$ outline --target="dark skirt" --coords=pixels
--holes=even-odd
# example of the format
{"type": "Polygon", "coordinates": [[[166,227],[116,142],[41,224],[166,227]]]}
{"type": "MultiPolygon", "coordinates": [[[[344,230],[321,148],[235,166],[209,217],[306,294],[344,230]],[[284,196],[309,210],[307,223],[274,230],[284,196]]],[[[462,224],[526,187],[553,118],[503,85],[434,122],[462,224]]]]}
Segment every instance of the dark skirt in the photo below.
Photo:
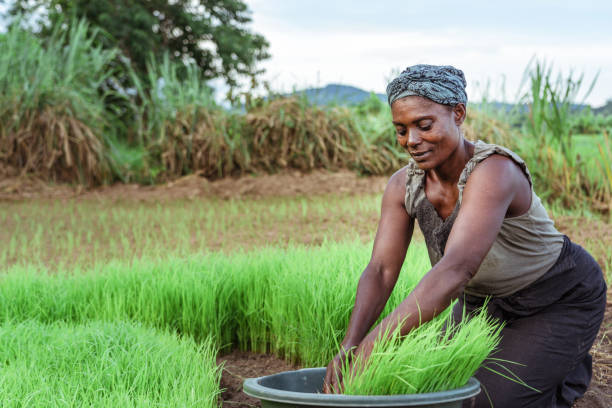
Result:
{"type": "MultiPolygon", "coordinates": [[[[490,407],[492,403],[495,408],[510,407],[571,407],[574,400],[582,396],[588,387],[592,374],[592,360],[589,351],[602,323],[606,302],[606,286],[601,269],[588,252],[565,237],[563,248],[557,261],[548,272],[528,287],[506,297],[489,299],[487,310],[489,314],[504,321],[505,326],[501,333],[502,339],[498,349],[490,357],[520,364],[500,363],[537,391],[511,381],[484,368],[479,369],[475,375],[482,385],[482,391],[478,396],[466,403],[463,407],[490,407]]],[[[464,308],[468,314],[483,305],[483,298],[463,294],[453,309],[453,319],[461,320],[464,308]]],[[[499,372],[509,373],[490,359],[485,365],[499,372]]]]}

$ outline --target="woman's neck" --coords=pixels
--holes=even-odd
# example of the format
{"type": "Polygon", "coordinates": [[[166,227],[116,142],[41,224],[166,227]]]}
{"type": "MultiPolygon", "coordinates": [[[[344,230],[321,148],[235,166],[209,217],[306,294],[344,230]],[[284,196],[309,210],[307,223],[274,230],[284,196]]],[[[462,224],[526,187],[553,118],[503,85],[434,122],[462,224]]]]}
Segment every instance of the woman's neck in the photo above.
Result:
{"type": "Polygon", "coordinates": [[[429,173],[427,177],[442,184],[455,185],[458,183],[460,176],[466,164],[474,154],[474,144],[470,142],[462,137],[462,141],[458,145],[454,152],[439,166],[433,169],[429,173]]]}

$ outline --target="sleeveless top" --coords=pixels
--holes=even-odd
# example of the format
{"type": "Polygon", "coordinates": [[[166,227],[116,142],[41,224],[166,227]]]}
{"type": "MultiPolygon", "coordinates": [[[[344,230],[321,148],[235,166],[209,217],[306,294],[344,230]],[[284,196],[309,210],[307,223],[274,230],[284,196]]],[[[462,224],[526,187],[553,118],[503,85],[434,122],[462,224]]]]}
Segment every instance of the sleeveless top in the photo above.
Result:
{"type": "Polygon", "coordinates": [[[549,270],[555,263],[563,246],[564,236],[557,231],[538,197],[533,190],[531,176],[524,161],[512,151],[504,147],[477,141],[474,147],[474,155],[465,165],[458,182],[459,196],[452,214],[444,220],[440,217],[432,203],[427,199],[424,188],[425,173],[412,159],[406,168],[407,180],[406,184],[405,207],[410,216],[417,219],[420,228],[424,235],[432,267],[442,258],[448,237],[461,205],[463,190],[470,175],[478,164],[493,154],[499,154],[511,158],[523,170],[531,186],[532,195],[531,204],[527,212],[516,217],[505,218],[498,234],[491,248],[483,260],[477,272],[466,286],[465,293],[481,297],[488,296],[504,297],[528,286],[549,270]]]}

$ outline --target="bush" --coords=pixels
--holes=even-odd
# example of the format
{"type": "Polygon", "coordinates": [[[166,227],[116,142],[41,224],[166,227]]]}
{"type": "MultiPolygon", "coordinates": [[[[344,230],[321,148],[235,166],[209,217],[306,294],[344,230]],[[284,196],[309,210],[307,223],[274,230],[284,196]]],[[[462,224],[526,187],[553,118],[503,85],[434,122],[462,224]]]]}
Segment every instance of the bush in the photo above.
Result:
{"type": "Polygon", "coordinates": [[[110,64],[115,55],[115,51],[108,51],[94,46],[95,30],[90,30],[85,22],[73,22],[67,32],[61,34],[57,29],[48,40],[44,41],[21,29],[18,20],[0,40],[0,109],[0,160],[6,165],[18,169],[21,174],[34,173],[47,180],[75,182],[92,185],[110,179],[110,163],[105,151],[111,117],[104,104],[104,94],[101,90],[112,75],[110,64]]]}

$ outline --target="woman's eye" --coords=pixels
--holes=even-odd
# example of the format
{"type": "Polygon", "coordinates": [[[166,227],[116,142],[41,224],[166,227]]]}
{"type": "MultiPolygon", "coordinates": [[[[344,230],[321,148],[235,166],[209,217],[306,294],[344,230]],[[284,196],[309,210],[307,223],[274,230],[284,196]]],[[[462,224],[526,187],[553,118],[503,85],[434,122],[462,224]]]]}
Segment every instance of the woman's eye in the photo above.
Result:
{"type": "Polygon", "coordinates": [[[396,130],[397,134],[401,136],[405,136],[406,134],[406,129],[404,128],[400,128],[396,130]]]}
{"type": "Polygon", "coordinates": [[[428,120],[423,120],[417,123],[420,130],[427,131],[431,129],[433,124],[432,120],[426,119],[428,120]]]}

